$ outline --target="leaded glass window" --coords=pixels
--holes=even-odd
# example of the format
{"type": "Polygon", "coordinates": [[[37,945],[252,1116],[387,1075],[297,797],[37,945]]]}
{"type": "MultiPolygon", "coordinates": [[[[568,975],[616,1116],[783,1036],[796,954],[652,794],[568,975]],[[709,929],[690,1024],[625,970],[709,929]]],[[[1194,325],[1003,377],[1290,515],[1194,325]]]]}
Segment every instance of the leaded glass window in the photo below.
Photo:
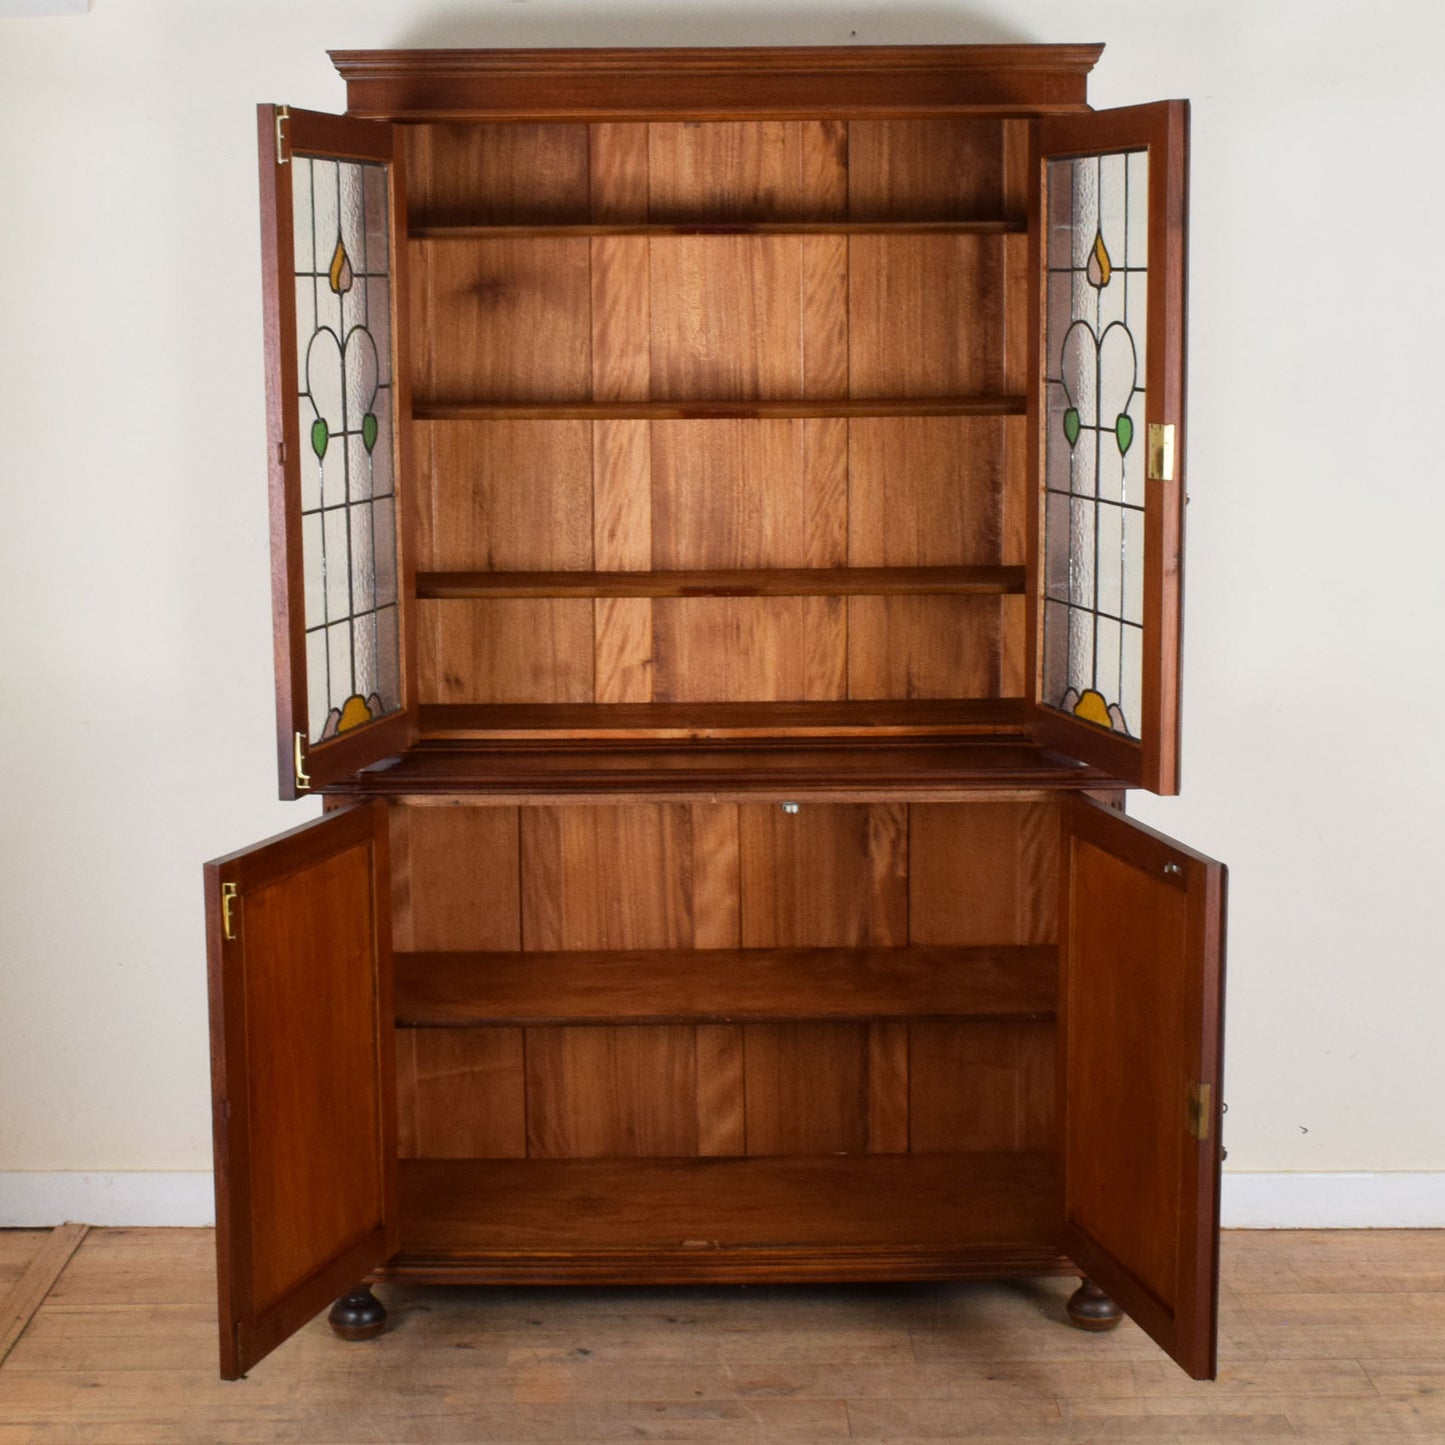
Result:
{"type": "Polygon", "coordinates": [[[299,427],[302,442],[301,499],[309,741],[318,744],[400,710],[398,574],[392,426],[392,379],[389,177],[384,165],[294,155],[292,159],[299,427]]]}
{"type": "Polygon", "coordinates": [[[1051,707],[1126,736],[1138,738],[1143,699],[1145,374],[1148,255],[1148,151],[1140,150],[1049,161],[1046,173],[1045,443],[1044,591],[1042,700],[1051,707]]]}

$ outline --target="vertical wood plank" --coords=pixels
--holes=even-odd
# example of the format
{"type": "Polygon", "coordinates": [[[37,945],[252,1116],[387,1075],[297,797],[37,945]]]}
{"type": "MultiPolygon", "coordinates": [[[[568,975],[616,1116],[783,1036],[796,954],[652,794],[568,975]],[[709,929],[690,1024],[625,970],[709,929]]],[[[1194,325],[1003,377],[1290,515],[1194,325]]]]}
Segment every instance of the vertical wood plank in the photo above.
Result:
{"type": "Polygon", "coordinates": [[[800,395],[812,399],[840,399],[849,396],[849,311],[848,307],[849,237],[839,236],[811,236],[799,238],[802,370],[800,395]]]}
{"type": "Polygon", "coordinates": [[[393,868],[406,887],[406,913],[398,912],[408,949],[419,951],[478,950],[511,950],[520,947],[518,816],[516,808],[483,806],[398,806],[392,809],[392,837],[404,840],[405,854],[393,853],[393,868]]]}
{"type": "Polygon", "coordinates": [[[398,1029],[397,1075],[400,1155],[404,1158],[526,1158],[526,1110],[522,1028],[487,1028],[483,1029],[398,1029]]]}
{"type": "Polygon", "coordinates": [[[648,128],[645,124],[603,122],[589,125],[591,218],[596,223],[645,223],[648,219],[648,128]]]}
{"type": "Polygon", "coordinates": [[[868,1027],[862,1023],[767,1023],[745,1026],[746,1138],[749,1155],[865,1153],[869,1150],[870,1105],[868,1071],[868,1027]]]}
{"type": "Polygon", "coordinates": [[[1057,941],[1058,813],[1055,803],[916,804],[910,809],[910,939],[914,944],[1019,944],[1052,943],[1057,941]]]}
{"type": "Polygon", "coordinates": [[[659,701],[684,702],[839,700],[846,695],[845,599],[833,597],[774,597],[752,598],[702,597],[657,599],[653,605],[654,698],[659,701]]]}
{"type": "Polygon", "coordinates": [[[563,123],[418,123],[396,126],[395,131],[406,160],[409,219],[414,226],[585,222],[589,215],[589,167],[587,127],[563,123]]]}
{"type": "MultiPolygon", "coordinates": [[[[594,553],[598,570],[646,570],[652,566],[651,473],[651,429],[646,422],[612,420],[593,424],[594,553]]],[[[653,615],[651,599],[642,598],[599,598],[594,611],[595,700],[601,703],[647,702],[653,699],[653,615]]]]}
{"type": "Polygon", "coordinates": [[[1054,1146],[1054,1080],[1055,1026],[1048,1023],[948,1023],[916,1022],[912,1026],[909,1101],[912,1151],[921,1153],[938,1152],[1047,1149],[1054,1146]]]}
{"type": "Polygon", "coordinates": [[[700,1025],[695,1030],[697,1094],[697,1154],[704,1156],[741,1156],[747,1153],[743,1028],[737,1025],[700,1025]]]}
{"type": "Polygon", "coordinates": [[[419,691],[421,703],[511,703],[590,702],[594,700],[594,627],[592,602],[586,599],[548,598],[512,598],[506,599],[424,600],[417,603],[419,650],[419,691]]]}
{"type": "Polygon", "coordinates": [[[778,568],[842,566],[846,559],[848,453],[848,421],[835,419],[670,421],[652,423],[652,539],[654,564],[659,568],[778,568]]]}
{"type": "MultiPolygon", "coordinates": [[[[848,422],[848,560],[854,567],[996,565],[1006,560],[1002,550],[1000,500],[1005,462],[1005,420],[993,418],[918,418],[859,418],[848,422]]],[[[1009,560],[1022,562],[1022,549],[1009,560]]]]}
{"type": "Polygon", "coordinates": [[[419,491],[427,501],[418,549],[418,566],[423,570],[587,570],[593,565],[592,506],[593,448],[590,424],[584,421],[452,421],[416,424],[419,491]]]}
{"type": "Polygon", "coordinates": [[[734,948],[740,946],[741,932],[740,888],[740,841],[737,806],[728,804],[697,804],[690,809],[692,853],[691,862],[693,929],[693,946],[697,948],[734,948]]]}
{"type": "Polygon", "coordinates": [[[1019,599],[988,596],[862,596],[847,598],[849,697],[856,699],[905,698],[982,698],[999,696],[1002,604],[1019,599]]]}
{"type": "Polygon", "coordinates": [[[645,703],[654,700],[654,671],[653,600],[646,598],[598,598],[595,603],[595,701],[599,703],[645,703]]]}
{"type": "Polygon", "coordinates": [[[528,1028],[526,1053],[528,1157],[539,1158],[642,1157],[695,1156],[698,1130],[695,1031],[691,1026],[649,1026],[528,1028]]]}
{"type": "Polygon", "coordinates": [[[870,1024],[867,1033],[868,1063],[868,1153],[907,1153],[910,1148],[910,1048],[909,1025],[903,1021],[870,1024]]]}
{"type": "Polygon", "coordinates": [[[908,851],[907,808],[902,805],[804,805],[797,814],[788,814],[775,805],[746,805],[739,808],[741,850],[742,942],[744,947],[893,946],[908,941],[908,851]]]}
{"type": "Polygon", "coordinates": [[[647,400],[650,392],[650,243],[645,237],[615,236],[591,237],[591,354],[593,399],[599,401],[647,400]]]}
{"type": "Polygon", "coordinates": [[[1003,133],[1009,122],[980,118],[940,118],[923,120],[849,122],[848,162],[849,214],[852,220],[993,220],[1002,213],[1022,218],[1027,215],[1026,203],[1020,210],[1004,212],[1003,133]]]}

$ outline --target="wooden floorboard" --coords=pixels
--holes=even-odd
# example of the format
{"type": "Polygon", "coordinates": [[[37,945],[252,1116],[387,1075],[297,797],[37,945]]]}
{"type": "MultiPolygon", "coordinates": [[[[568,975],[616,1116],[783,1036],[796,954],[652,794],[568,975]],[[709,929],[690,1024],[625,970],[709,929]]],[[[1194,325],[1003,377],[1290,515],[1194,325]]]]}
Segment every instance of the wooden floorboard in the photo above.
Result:
{"type": "MultiPolygon", "coordinates": [[[[559,1290],[383,1288],[394,1327],[377,1342],[346,1346],[318,1319],[237,1384],[217,1379],[212,1239],[209,1231],[105,1229],[89,1234],[0,1370],[0,1445],[63,1441],[123,1445],[397,1442],[586,1442],[642,1439],[723,1442],[887,1441],[894,1445],[934,1442],[1212,1442],[1445,1440],[1445,1231],[1230,1233],[1225,1236],[1219,1381],[1190,1382],[1128,1321],[1114,1335],[1087,1336],[1062,1324],[1066,1279],[980,1285],[559,1290]]],[[[0,1232],[0,1280],[18,1278],[47,1233],[0,1232]]]]}

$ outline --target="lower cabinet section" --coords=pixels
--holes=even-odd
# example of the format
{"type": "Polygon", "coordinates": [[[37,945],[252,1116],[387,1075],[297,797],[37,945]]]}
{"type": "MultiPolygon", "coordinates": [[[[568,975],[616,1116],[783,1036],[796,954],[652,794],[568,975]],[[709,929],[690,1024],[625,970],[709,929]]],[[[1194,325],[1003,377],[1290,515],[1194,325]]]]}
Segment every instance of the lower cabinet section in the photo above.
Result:
{"type": "MultiPolygon", "coordinates": [[[[310,1316],[367,1278],[507,1284],[920,1280],[1056,1273],[1077,1265],[1197,1377],[1212,1374],[1217,1235],[1221,868],[1093,801],[1047,793],[956,802],[483,804],[426,798],[367,802],[209,866],[223,1374],[237,1376],[310,1316]]],[[[372,1307],[357,1293],[339,1312],[352,1334],[375,1328],[372,1307]]]]}
{"type": "Polygon", "coordinates": [[[1060,1205],[1056,1163],[1047,1153],[1021,1152],[915,1156],[506,1161],[406,1161],[401,1168],[401,1244],[384,1274],[421,1281],[519,1284],[775,1282],[834,1280],[922,1280],[1063,1272],[1070,1266],[1059,1253],[1060,1205]]]}

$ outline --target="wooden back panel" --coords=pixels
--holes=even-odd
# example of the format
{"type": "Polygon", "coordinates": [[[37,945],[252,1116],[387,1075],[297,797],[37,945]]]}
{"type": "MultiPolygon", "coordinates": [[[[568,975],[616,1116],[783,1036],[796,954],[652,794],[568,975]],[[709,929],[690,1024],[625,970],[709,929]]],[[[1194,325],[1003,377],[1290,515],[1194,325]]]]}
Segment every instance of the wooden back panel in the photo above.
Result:
{"type": "MultiPolygon", "coordinates": [[[[470,417],[418,423],[420,570],[465,574],[1020,566],[1025,559],[1019,415],[650,419],[600,415],[528,417],[527,407],[783,402],[825,408],[875,400],[1018,396],[1025,376],[1025,121],[958,116],[908,120],[778,119],[676,123],[436,123],[399,126],[413,189],[413,350],[418,406],[471,408],[470,417]],[[887,232],[895,224],[982,223],[980,233],[887,232]],[[486,415],[485,403],[513,408],[508,420],[486,415]],[[778,234],[776,226],[833,228],[778,234]]],[[[426,704],[757,703],[1010,697],[1022,692],[1023,612],[1019,595],[712,596],[701,586],[692,596],[452,597],[418,603],[421,692],[426,704]]]]}
{"type": "MultiPolygon", "coordinates": [[[[793,815],[774,805],[650,805],[502,808],[397,804],[392,807],[396,944],[402,950],[518,952],[676,950],[676,969],[690,968],[690,950],[1055,943],[1059,805],[1047,801],[942,805],[804,805],[793,815]]],[[[398,1028],[401,1156],[539,1158],[937,1152],[1047,1148],[1053,1139],[1054,1025],[1046,1019],[852,1020],[398,1028]]]]}

